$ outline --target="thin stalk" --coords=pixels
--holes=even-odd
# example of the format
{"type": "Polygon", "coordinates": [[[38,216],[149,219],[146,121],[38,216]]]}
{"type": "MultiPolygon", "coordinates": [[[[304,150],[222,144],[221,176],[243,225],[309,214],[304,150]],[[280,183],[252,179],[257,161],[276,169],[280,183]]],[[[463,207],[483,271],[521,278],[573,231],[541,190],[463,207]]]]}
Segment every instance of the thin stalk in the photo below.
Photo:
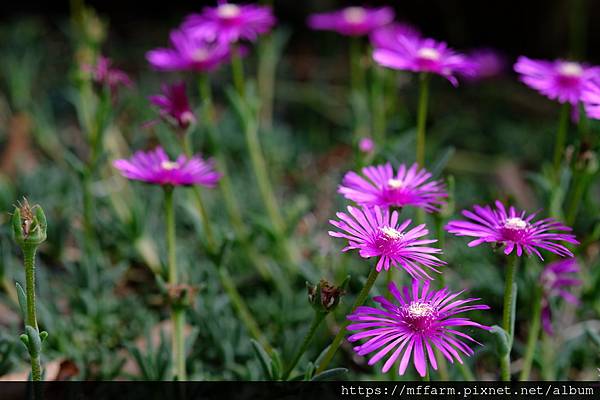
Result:
{"type": "Polygon", "coordinates": [[[258,325],[251,312],[248,308],[245,302],[239,293],[232,278],[227,269],[223,264],[218,267],[219,278],[233,306],[242,322],[252,337],[260,343],[268,353],[272,353],[272,349],[258,325]]]}
{"type": "Polygon", "coordinates": [[[374,78],[372,88],[372,115],[373,113],[372,123],[373,135],[377,144],[382,148],[385,146],[386,122],[385,94],[384,90],[385,70],[381,67],[377,65],[373,65],[373,72],[374,78]]]}
{"type": "Polygon", "coordinates": [[[465,361],[464,363],[457,363],[457,367],[461,373],[465,381],[475,381],[475,377],[473,373],[465,361]]]}
{"type": "Polygon", "coordinates": [[[350,41],[350,56],[351,88],[353,92],[361,92],[363,88],[364,79],[361,66],[361,47],[360,38],[356,37],[352,37],[350,41]]]}
{"type": "MultiPolygon", "coordinates": [[[[444,218],[438,214],[434,216],[434,223],[436,234],[437,240],[438,240],[437,244],[440,249],[443,249],[445,244],[444,218]]],[[[449,376],[448,367],[446,359],[441,352],[437,349],[434,350],[438,364],[438,369],[441,381],[449,381],[449,376]]],[[[445,286],[445,274],[441,273],[437,278],[438,286],[442,290],[445,286]]]]}
{"type": "MultiPolygon", "coordinates": [[[[174,187],[170,186],[164,186],[165,207],[166,229],[166,235],[168,259],[168,281],[171,286],[176,286],[178,283],[178,273],[176,251],[175,218],[173,198],[174,187]]],[[[185,315],[184,310],[178,306],[172,309],[172,350],[174,374],[178,380],[186,380],[185,357],[185,345],[184,341],[183,328],[185,324],[185,315]]]]}
{"type": "Polygon", "coordinates": [[[518,257],[514,253],[509,259],[507,267],[505,282],[503,310],[503,328],[509,337],[508,350],[501,360],[501,376],[503,381],[510,381],[510,354],[514,338],[514,322],[515,318],[514,313],[517,293],[515,281],[516,270],[518,265],[518,257]]]}
{"type": "Polygon", "coordinates": [[[240,96],[243,98],[245,97],[245,86],[244,71],[239,47],[235,43],[231,47],[232,56],[231,58],[232,72],[234,84],[235,87],[240,96]]]}
{"type": "MultiPolygon", "coordinates": [[[[340,346],[346,332],[346,328],[350,322],[349,320],[345,320],[341,325],[339,330],[322,360],[316,371],[317,374],[324,371],[332,360],[340,346]]],[[[372,268],[362,289],[359,293],[354,303],[351,308],[351,312],[364,303],[379,274],[375,268],[372,268]]]]}
{"type": "Polygon", "coordinates": [[[301,345],[298,349],[292,361],[285,372],[282,378],[283,380],[287,380],[299,361],[302,356],[306,351],[316,331],[327,314],[327,313],[316,311],[313,319],[308,331],[305,336],[301,345]]]}
{"type": "Polygon", "coordinates": [[[556,181],[559,180],[561,161],[565,149],[566,137],[568,129],[569,103],[564,103],[561,108],[560,112],[558,129],[557,131],[554,150],[553,165],[555,176],[556,181]]]}
{"type": "Polygon", "coordinates": [[[541,288],[537,287],[533,301],[533,307],[526,349],[522,368],[519,380],[522,381],[528,381],[529,379],[532,363],[539,337],[540,332],[541,308],[542,301],[541,294],[541,288]]]}
{"type": "Polygon", "coordinates": [[[581,202],[587,190],[588,184],[588,180],[586,175],[586,171],[580,170],[575,165],[573,173],[574,186],[572,194],[570,199],[568,205],[566,213],[566,221],[569,227],[574,224],[578,214],[581,202]]]}
{"type": "Polygon", "coordinates": [[[424,167],[425,165],[426,128],[427,113],[428,107],[429,83],[429,74],[425,73],[421,73],[419,76],[419,98],[418,102],[417,125],[416,152],[416,160],[420,167],[424,167]]]}
{"type": "MultiPolygon", "coordinates": [[[[25,246],[23,249],[25,273],[26,277],[26,296],[27,300],[26,315],[26,325],[30,326],[39,332],[36,315],[35,282],[35,262],[36,246],[25,246]]],[[[41,381],[41,365],[39,353],[34,355],[33,356],[30,351],[31,373],[32,381],[41,381]]]]}
{"type": "MultiPolygon", "coordinates": [[[[202,194],[198,186],[192,186],[192,192],[194,196],[195,202],[196,207],[200,215],[202,222],[204,232],[209,250],[213,253],[217,251],[217,245],[207,211],[202,198],[202,194]]],[[[187,157],[192,157],[192,151],[189,144],[189,141],[184,137],[181,142],[182,147],[187,157]]]]}
{"type": "Polygon", "coordinates": [[[203,102],[203,112],[209,138],[212,146],[215,150],[215,156],[217,167],[222,174],[219,184],[228,216],[236,236],[254,266],[263,279],[268,280],[273,280],[272,274],[265,266],[263,262],[259,260],[259,256],[254,249],[248,242],[248,233],[243,221],[239,205],[236,199],[227,166],[227,163],[222,153],[218,139],[218,131],[216,123],[214,105],[212,99],[212,91],[206,75],[200,74],[198,81],[199,92],[203,102]]]}

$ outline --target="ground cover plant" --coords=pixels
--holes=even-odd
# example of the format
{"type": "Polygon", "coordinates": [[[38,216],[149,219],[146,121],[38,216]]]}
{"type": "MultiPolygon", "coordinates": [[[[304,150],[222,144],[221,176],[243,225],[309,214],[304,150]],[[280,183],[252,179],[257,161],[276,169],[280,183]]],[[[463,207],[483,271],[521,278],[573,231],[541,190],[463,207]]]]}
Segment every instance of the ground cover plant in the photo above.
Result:
{"type": "Polygon", "coordinates": [[[111,28],[109,19],[81,0],[74,0],[66,17],[21,16],[5,21],[0,30],[0,267],[0,378],[7,380],[418,380],[596,380],[600,363],[600,229],[598,167],[600,121],[600,60],[584,57],[585,25],[593,6],[582,0],[570,3],[569,46],[545,57],[520,53],[515,57],[486,45],[459,49],[403,16],[403,4],[314,3],[299,19],[311,46],[294,37],[298,25],[286,22],[283,2],[186,4],[186,11],[123,40],[111,28]]]}

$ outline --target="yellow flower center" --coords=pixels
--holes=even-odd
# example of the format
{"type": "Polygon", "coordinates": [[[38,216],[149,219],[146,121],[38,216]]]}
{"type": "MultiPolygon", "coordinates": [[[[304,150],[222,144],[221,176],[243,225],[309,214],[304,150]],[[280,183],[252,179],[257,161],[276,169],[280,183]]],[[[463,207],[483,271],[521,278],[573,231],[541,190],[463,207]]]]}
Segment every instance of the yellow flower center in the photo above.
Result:
{"type": "Polygon", "coordinates": [[[237,17],[240,13],[240,7],[234,4],[232,4],[226,3],[228,4],[223,4],[219,6],[217,12],[220,18],[232,18],[237,17]]]}
{"type": "Polygon", "coordinates": [[[200,48],[202,49],[197,49],[197,50],[193,52],[192,57],[193,61],[198,62],[202,62],[206,60],[207,60],[209,54],[208,53],[206,49],[200,48]]]}
{"type": "Polygon", "coordinates": [[[424,59],[434,61],[438,60],[440,57],[440,53],[437,49],[431,48],[423,48],[418,51],[418,56],[422,59],[424,59]]]}
{"type": "Polygon", "coordinates": [[[397,240],[402,239],[404,235],[396,229],[390,227],[386,227],[388,226],[380,228],[380,229],[383,235],[386,239],[397,240]]]}
{"type": "Polygon", "coordinates": [[[406,309],[410,317],[415,318],[429,317],[435,313],[435,309],[430,303],[417,301],[414,301],[410,303],[407,309],[406,309]]]}
{"type": "Polygon", "coordinates": [[[164,161],[162,162],[161,163],[161,168],[168,171],[173,170],[179,168],[179,164],[177,162],[171,161],[164,161]]]}
{"type": "Polygon", "coordinates": [[[527,223],[527,222],[522,219],[517,217],[512,217],[514,218],[509,218],[505,220],[504,225],[505,228],[512,230],[521,230],[526,228],[528,224],[527,223]]]}
{"type": "Polygon", "coordinates": [[[392,189],[399,189],[403,187],[404,185],[404,184],[401,180],[397,179],[389,179],[387,182],[387,186],[392,189]]]}
{"type": "Polygon", "coordinates": [[[559,70],[562,75],[569,77],[578,77],[582,75],[583,71],[583,69],[580,64],[579,64],[575,62],[565,62],[560,65],[559,70]]]}
{"type": "Polygon", "coordinates": [[[346,21],[350,23],[358,23],[363,22],[366,16],[366,14],[365,10],[361,7],[349,7],[344,10],[343,15],[346,21]]]}

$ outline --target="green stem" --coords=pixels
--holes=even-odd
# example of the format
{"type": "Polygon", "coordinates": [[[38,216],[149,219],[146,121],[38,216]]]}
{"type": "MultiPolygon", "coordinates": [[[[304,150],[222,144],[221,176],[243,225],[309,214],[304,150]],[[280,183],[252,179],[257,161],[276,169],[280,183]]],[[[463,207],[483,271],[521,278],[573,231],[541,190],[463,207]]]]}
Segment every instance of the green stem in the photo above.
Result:
{"type": "Polygon", "coordinates": [[[457,367],[461,373],[465,381],[475,381],[475,377],[468,365],[464,362],[462,363],[457,363],[457,367]]]}
{"type": "Polygon", "coordinates": [[[272,353],[272,349],[258,325],[251,312],[248,308],[245,302],[239,293],[232,278],[227,269],[224,265],[220,265],[218,268],[219,277],[222,285],[228,295],[228,297],[242,322],[253,338],[259,342],[265,349],[268,353],[272,353]]]}
{"type": "Polygon", "coordinates": [[[373,135],[377,144],[382,149],[385,145],[386,124],[385,105],[385,94],[384,90],[385,70],[381,67],[374,64],[373,69],[374,78],[372,88],[372,99],[373,129],[373,135]]]}
{"type": "MultiPolygon", "coordinates": [[[[192,191],[194,195],[195,203],[197,209],[200,215],[202,222],[204,232],[209,250],[213,253],[217,251],[217,245],[211,225],[209,219],[208,213],[205,206],[202,198],[202,194],[198,186],[192,186],[192,191]]],[[[181,142],[182,147],[187,157],[192,157],[192,151],[189,144],[189,141],[184,137],[181,142]]]]}
{"type": "Polygon", "coordinates": [[[566,215],[566,222],[568,226],[573,226],[577,217],[579,210],[581,202],[587,190],[588,185],[588,181],[586,171],[579,169],[575,165],[573,173],[574,188],[568,204],[566,215]]]}
{"type": "Polygon", "coordinates": [[[561,108],[560,113],[559,120],[559,124],[556,136],[555,144],[553,161],[553,165],[555,176],[556,181],[560,180],[559,179],[561,162],[565,146],[568,127],[569,108],[569,103],[564,103],[561,108]]]}
{"type": "Polygon", "coordinates": [[[427,113],[428,105],[429,83],[429,76],[426,72],[419,75],[419,98],[418,102],[417,125],[416,154],[416,160],[420,167],[424,167],[425,165],[426,128],[427,113]]]}
{"type": "Polygon", "coordinates": [[[302,356],[306,351],[317,329],[327,314],[327,313],[316,311],[313,319],[308,331],[305,336],[301,345],[287,369],[283,376],[282,380],[287,380],[302,356]]]}
{"type": "Polygon", "coordinates": [[[350,76],[352,92],[362,92],[362,80],[361,55],[361,49],[360,38],[356,37],[352,37],[350,41],[350,68],[351,76],[350,76]]]}
{"type": "Polygon", "coordinates": [[[510,354],[514,338],[514,328],[515,314],[514,316],[516,302],[517,288],[515,281],[516,270],[518,265],[518,256],[514,254],[509,257],[508,262],[505,281],[503,312],[503,328],[508,335],[509,340],[507,353],[501,358],[501,375],[503,381],[510,381],[510,354]]]}
{"type": "MultiPolygon", "coordinates": [[[[26,325],[30,326],[36,330],[39,333],[36,315],[35,281],[35,262],[36,246],[25,246],[23,249],[25,273],[26,277],[26,296],[27,300],[26,315],[26,325]]],[[[32,381],[41,381],[41,365],[39,353],[32,355],[30,350],[31,373],[32,381]]]]}
{"type": "Polygon", "coordinates": [[[243,221],[239,205],[236,199],[227,166],[227,163],[222,153],[218,139],[218,132],[215,115],[214,105],[212,99],[212,91],[206,75],[199,75],[198,84],[199,92],[203,102],[203,113],[210,142],[215,151],[215,157],[218,169],[222,175],[219,184],[222,193],[225,206],[231,223],[236,236],[242,245],[248,257],[263,279],[268,280],[273,280],[272,274],[261,260],[255,250],[248,241],[248,233],[243,221]]]}
{"type": "MultiPolygon", "coordinates": [[[[349,320],[345,320],[341,325],[339,330],[322,360],[316,371],[317,374],[324,371],[332,360],[340,345],[346,333],[346,328],[350,322],[349,320]]],[[[364,303],[379,274],[375,268],[372,268],[362,289],[359,293],[354,303],[351,308],[351,312],[364,303]]]]}
{"type": "MultiPolygon", "coordinates": [[[[178,273],[176,253],[175,216],[173,199],[174,187],[170,186],[164,186],[165,207],[166,229],[166,235],[168,258],[168,281],[169,285],[174,286],[178,285],[178,273]]],[[[185,357],[185,348],[183,329],[185,322],[185,314],[183,309],[179,305],[172,308],[172,350],[174,374],[178,380],[186,380],[185,357]]]]}
{"type": "Polygon", "coordinates": [[[239,47],[234,43],[231,47],[232,56],[231,57],[232,73],[233,77],[234,85],[239,95],[243,98],[245,97],[245,86],[244,71],[239,47]]]}
{"type": "Polygon", "coordinates": [[[542,302],[541,295],[541,288],[537,287],[536,290],[533,301],[533,307],[525,355],[519,381],[528,381],[530,374],[533,359],[540,333],[541,317],[541,306],[542,302]]]}

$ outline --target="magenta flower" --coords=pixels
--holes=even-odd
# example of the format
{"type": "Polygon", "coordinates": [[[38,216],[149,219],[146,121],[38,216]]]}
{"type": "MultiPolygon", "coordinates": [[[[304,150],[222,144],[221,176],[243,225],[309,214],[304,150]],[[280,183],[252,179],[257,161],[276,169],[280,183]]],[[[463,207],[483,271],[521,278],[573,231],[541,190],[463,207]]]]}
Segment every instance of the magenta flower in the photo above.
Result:
{"type": "Polygon", "coordinates": [[[469,236],[478,238],[468,243],[469,248],[484,243],[496,243],[505,247],[504,252],[508,256],[515,248],[517,256],[521,256],[524,250],[527,255],[536,254],[542,261],[543,258],[538,249],[543,249],[564,257],[572,257],[573,255],[569,249],[559,242],[575,244],[579,243],[572,234],[560,233],[564,232],[570,232],[572,229],[550,218],[532,222],[537,213],[528,215],[523,211],[518,213],[512,205],[508,211],[500,201],[495,201],[496,209],[489,206],[482,207],[475,204],[473,212],[465,210],[461,213],[471,221],[452,221],[447,224],[446,230],[458,236],[469,236]]]}
{"type": "Polygon", "coordinates": [[[186,91],[185,83],[183,81],[178,83],[170,85],[165,84],[162,88],[162,94],[150,96],[150,101],[159,108],[159,112],[161,117],[170,124],[181,130],[186,130],[190,124],[195,123],[196,118],[190,107],[186,91]]]}
{"type": "Polygon", "coordinates": [[[600,68],[596,67],[590,67],[584,64],[570,61],[561,60],[551,61],[535,60],[520,56],[514,66],[515,71],[521,75],[520,80],[531,88],[535,89],[547,97],[560,103],[569,103],[576,106],[581,99],[584,86],[591,78],[600,76],[600,68]]]}
{"type": "Polygon", "coordinates": [[[362,169],[363,176],[351,171],[345,175],[338,191],[348,199],[365,206],[378,206],[383,208],[412,206],[421,208],[428,212],[437,211],[447,195],[444,185],[438,181],[430,180],[431,174],[424,169],[420,169],[415,162],[409,169],[402,163],[395,174],[390,162],[383,165],[369,166],[362,169]]]}
{"type": "Polygon", "coordinates": [[[175,161],[171,161],[166,153],[160,146],[154,150],[149,152],[137,151],[129,160],[125,159],[116,160],[113,164],[121,173],[125,177],[132,180],[136,180],[159,185],[183,186],[196,185],[200,185],[208,187],[214,187],[220,179],[220,174],[214,170],[212,159],[204,160],[198,155],[188,159],[185,155],[180,155],[175,161]]]}
{"type": "Polygon", "coordinates": [[[479,80],[492,78],[501,74],[506,69],[506,59],[496,51],[492,49],[487,49],[483,48],[474,50],[468,53],[467,57],[472,64],[473,72],[465,78],[475,80],[479,80]]]}
{"type": "Polygon", "coordinates": [[[468,304],[481,299],[475,298],[468,298],[464,300],[454,300],[464,291],[452,293],[446,288],[439,290],[429,290],[430,282],[426,281],[421,290],[419,281],[413,280],[412,287],[402,287],[402,293],[392,281],[388,287],[396,302],[389,301],[383,295],[372,298],[381,306],[380,308],[361,306],[346,318],[353,322],[346,329],[359,332],[349,336],[348,341],[353,342],[363,339],[369,339],[353,349],[361,356],[376,352],[368,361],[368,365],[373,365],[385,357],[388,357],[382,368],[382,372],[386,373],[399,358],[400,360],[398,374],[403,376],[412,357],[414,366],[420,376],[425,377],[428,363],[437,371],[437,363],[434,351],[434,347],[452,363],[456,360],[462,364],[461,353],[471,357],[474,353],[470,347],[471,343],[480,344],[468,335],[458,330],[457,327],[472,327],[489,330],[490,328],[464,317],[456,317],[457,314],[469,311],[489,309],[488,305],[468,304]]]}
{"type": "Polygon", "coordinates": [[[408,37],[417,38],[421,36],[420,31],[411,25],[406,23],[394,22],[376,29],[372,31],[369,38],[372,45],[376,48],[383,48],[392,49],[398,46],[399,38],[407,36],[408,37]]]}
{"type": "Polygon", "coordinates": [[[328,221],[341,231],[329,231],[330,236],[348,239],[348,245],[342,251],[357,249],[362,258],[379,257],[376,268],[379,273],[382,269],[389,270],[390,266],[397,268],[401,267],[413,277],[419,279],[432,279],[427,273],[424,268],[440,273],[435,267],[446,264],[434,255],[442,253],[440,249],[424,246],[438,241],[419,239],[429,233],[424,224],[417,226],[406,232],[406,228],[410,225],[411,219],[398,224],[398,212],[380,208],[376,206],[371,208],[364,207],[360,209],[348,206],[348,214],[339,211],[336,215],[341,221],[333,220],[328,221]]]}
{"type": "Polygon", "coordinates": [[[117,68],[113,67],[112,60],[103,56],[99,56],[95,65],[83,65],[83,71],[91,74],[93,81],[101,85],[106,85],[112,93],[115,93],[120,86],[129,87],[133,86],[133,82],[125,72],[117,68]]]}
{"type": "Polygon", "coordinates": [[[592,79],[585,84],[582,96],[582,100],[584,103],[586,113],[589,118],[600,119],[600,76],[599,79],[592,79]]]}
{"type": "Polygon", "coordinates": [[[393,69],[432,73],[440,75],[449,80],[455,87],[459,84],[454,74],[459,74],[469,76],[474,73],[472,65],[466,56],[462,55],[447,47],[447,44],[443,42],[438,42],[432,39],[407,36],[398,36],[395,44],[391,46],[380,48],[376,48],[373,53],[374,60],[381,65],[393,69]]]}
{"type": "Polygon", "coordinates": [[[354,36],[362,36],[368,34],[377,28],[384,26],[392,21],[394,17],[394,11],[389,7],[374,8],[358,7],[348,7],[341,10],[331,12],[314,14],[308,17],[308,24],[310,28],[317,30],[327,30],[334,31],[343,35],[354,36]]]}
{"type": "Polygon", "coordinates": [[[373,140],[369,137],[364,137],[359,140],[358,147],[361,152],[367,154],[372,152],[375,148],[375,144],[373,140]]]}
{"type": "Polygon", "coordinates": [[[171,48],[161,48],[150,51],[146,53],[146,57],[149,63],[156,69],[162,71],[185,71],[204,72],[213,70],[219,66],[230,58],[230,50],[228,44],[210,43],[194,37],[181,30],[173,30],[170,36],[171,48]]]}
{"type": "Polygon", "coordinates": [[[233,43],[243,40],[254,41],[262,34],[268,33],[275,24],[276,20],[270,7],[253,4],[243,5],[239,5],[220,1],[217,7],[204,7],[202,14],[193,14],[187,17],[182,26],[184,29],[189,31],[191,35],[204,41],[213,42],[218,42],[226,44],[233,43]]]}
{"type": "Polygon", "coordinates": [[[541,318],[543,327],[546,332],[551,335],[553,334],[551,315],[551,302],[553,298],[561,298],[570,303],[575,305],[579,304],[579,299],[565,289],[569,287],[580,286],[582,281],[573,277],[581,271],[575,258],[567,259],[556,261],[547,265],[542,272],[540,276],[540,280],[542,287],[542,311],[541,318]]]}

